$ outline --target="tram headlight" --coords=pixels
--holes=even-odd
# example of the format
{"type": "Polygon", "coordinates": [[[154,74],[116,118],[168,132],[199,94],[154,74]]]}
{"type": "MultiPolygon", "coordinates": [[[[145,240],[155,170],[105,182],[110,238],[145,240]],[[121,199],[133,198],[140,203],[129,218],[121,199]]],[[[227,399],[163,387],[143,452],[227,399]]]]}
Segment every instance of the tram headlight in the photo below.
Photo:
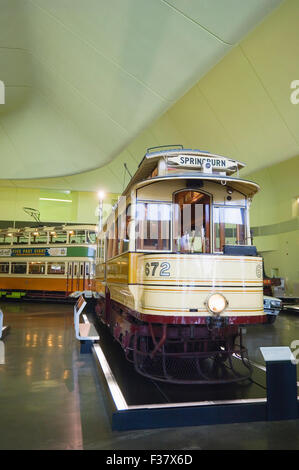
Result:
{"type": "Polygon", "coordinates": [[[227,299],[221,294],[215,293],[217,294],[213,294],[207,299],[206,303],[209,310],[214,314],[219,314],[224,311],[225,308],[227,307],[228,303],[227,299]]]}

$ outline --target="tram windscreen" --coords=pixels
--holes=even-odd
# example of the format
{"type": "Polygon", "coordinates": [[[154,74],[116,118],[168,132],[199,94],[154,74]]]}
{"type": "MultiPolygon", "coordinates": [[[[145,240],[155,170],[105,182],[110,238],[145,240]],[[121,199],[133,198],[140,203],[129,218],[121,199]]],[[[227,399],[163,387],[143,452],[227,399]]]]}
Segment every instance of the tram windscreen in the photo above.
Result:
{"type": "Polygon", "coordinates": [[[174,195],[174,250],[181,253],[210,253],[210,196],[201,192],[193,190],[185,190],[179,192],[174,195]]]}
{"type": "Polygon", "coordinates": [[[163,203],[138,202],[136,208],[136,248],[139,250],[154,250],[170,250],[170,240],[171,208],[171,204],[163,203]]]}
{"type": "Polygon", "coordinates": [[[216,252],[222,252],[224,245],[244,245],[246,242],[245,232],[246,233],[245,226],[245,208],[235,207],[214,207],[213,219],[214,223],[214,240],[215,246],[214,248],[216,252]]]}

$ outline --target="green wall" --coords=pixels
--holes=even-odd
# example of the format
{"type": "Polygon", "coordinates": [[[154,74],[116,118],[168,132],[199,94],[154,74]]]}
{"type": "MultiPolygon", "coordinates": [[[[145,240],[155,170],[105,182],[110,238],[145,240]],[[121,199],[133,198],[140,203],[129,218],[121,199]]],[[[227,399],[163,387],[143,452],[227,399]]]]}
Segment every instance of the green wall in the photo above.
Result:
{"type": "Polygon", "coordinates": [[[266,274],[271,275],[275,272],[280,276],[285,278],[287,293],[295,295],[299,295],[299,204],[297,200],[299,196],[299,156],[251,174],[247,177],[261,185],[261,190],[255,197],[252,204],[251,213],[251,225],[254,229],[254,242],[264,257],[266,274]]]}
{"type": "MultiPolygon", "coordinates": [[[[14,221],[33,221],[33,218],[28,215],[24,212],[23,207],[30,207],[40,210],[40,218],[41,222],[82,223],[96,224],[98,220],[97,212],[98,202],[97,192],[62,191],[27,188],[22,188],[0,187],[0,220],[9,222],[14,221]],[[72,202],[44,200],[39,198],[70,200],[72,202]]],[[[105,199],[103,206],[104,217],[106,217],[110,211],[112,206],[117,199],[117,195],[109,193],[105,199]]]]}

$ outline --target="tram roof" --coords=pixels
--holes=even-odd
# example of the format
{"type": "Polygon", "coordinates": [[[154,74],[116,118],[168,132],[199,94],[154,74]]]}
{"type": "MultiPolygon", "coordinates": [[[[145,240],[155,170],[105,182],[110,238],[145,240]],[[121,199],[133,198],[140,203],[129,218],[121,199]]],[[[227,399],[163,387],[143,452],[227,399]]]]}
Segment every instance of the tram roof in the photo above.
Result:
{"type": "MultiPolygon", "coordinates": [[[[220,155],[196,149],[187,149],[182,146],[175,146],[181,148],[157,150],[154,149],[162,147],[154,147],[147,150],[136,171],[126,188],[123,194],[126,195],[132,187],[141,181],[146,180],[162,158],[168,163],[172,163],[179,158],[189,159],[200,162],[209,160],[213,162],[223,162],[226,164],[225,168],[216,168],[218,169],[218,173],[215,171],[211,173],[200,171],[194,171],[194,174],[189,171],[185,171],[184,176],[187,178],[194,178],[196,174],[200,178],[207,175],[212,175],[213,180],[219,172],[222,169],[221,179],[225,180],[224,175],[235,173],[246,166],[245,164],[236,160],[220,155]]],[[[180,168],[180,165],[176,165],[172,168],[180,168]]],[[[188,165],[183,165],[187,170],[188,165]]],[[[177,173],[177,177],[182,176],[177,173]]]]}

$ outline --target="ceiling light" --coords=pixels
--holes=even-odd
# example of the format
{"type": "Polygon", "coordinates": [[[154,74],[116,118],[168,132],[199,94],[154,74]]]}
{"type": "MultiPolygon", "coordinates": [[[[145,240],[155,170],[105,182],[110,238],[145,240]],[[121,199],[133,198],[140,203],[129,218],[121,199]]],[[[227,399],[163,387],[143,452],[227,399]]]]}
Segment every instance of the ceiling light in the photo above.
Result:
{"type": "Polygon", "coordinates": [[[105,198],[105,192],[103,190],[99,190],[101,191],[98,191],[98,197],[101,201],[102,200],[105,198]]]}
{"type": "Polygon", "coordinates": [[[48,201],[63,202],[72,203],[72,200],[59,199],[53,198],[46,198],[40,197],[39,199],[44,201],[48,201]]]}

